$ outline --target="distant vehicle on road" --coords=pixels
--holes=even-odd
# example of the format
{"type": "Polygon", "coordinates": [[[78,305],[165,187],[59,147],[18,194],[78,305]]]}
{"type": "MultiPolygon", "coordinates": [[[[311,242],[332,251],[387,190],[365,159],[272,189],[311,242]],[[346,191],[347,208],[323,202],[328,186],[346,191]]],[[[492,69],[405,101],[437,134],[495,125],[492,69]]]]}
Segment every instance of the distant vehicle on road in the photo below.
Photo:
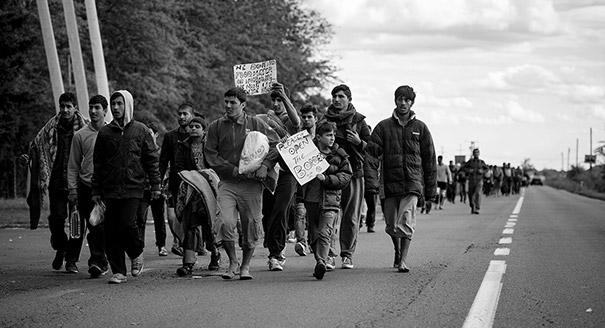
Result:
{"type": "Polygon", "coordinates": [[[537,174],[533,176],[530,183],[532,185],[543,185],[544,182],[546,178],[544,175],[540,174],[537,174]]]}

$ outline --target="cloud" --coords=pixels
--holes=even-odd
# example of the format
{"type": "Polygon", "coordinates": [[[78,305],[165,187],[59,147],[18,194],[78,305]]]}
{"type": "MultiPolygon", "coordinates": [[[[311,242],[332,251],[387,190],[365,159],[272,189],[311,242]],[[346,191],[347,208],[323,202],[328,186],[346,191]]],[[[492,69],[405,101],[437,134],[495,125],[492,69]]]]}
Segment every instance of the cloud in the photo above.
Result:
{"type": "Polygon", "coordinates": [[[503,71],[489,73],[487,78],[479,82],[480,85],[489,88],[500,90],[512,90],[516,89],[533,90],[543,90],[544,88],[551,87],[560,82],[560,78],[546,68],[539,66],[526,64],[524,65],[510,67],[503,71]]]}
{"type": "Polygon", "coordinates": [[[599,119],[601,119],[605,120],[605,106],[602,105],[592,106],[592,114],[599,119]]]}
{"type": "Polygon", "coordinates": [[[514,120],[519,122],[534,123],[541,123],[545,121],[545,119],[543,115],[537,112],[523,108],[520,104],[515,101],[508,101],[505,106],[510,117],[514,120]]]}

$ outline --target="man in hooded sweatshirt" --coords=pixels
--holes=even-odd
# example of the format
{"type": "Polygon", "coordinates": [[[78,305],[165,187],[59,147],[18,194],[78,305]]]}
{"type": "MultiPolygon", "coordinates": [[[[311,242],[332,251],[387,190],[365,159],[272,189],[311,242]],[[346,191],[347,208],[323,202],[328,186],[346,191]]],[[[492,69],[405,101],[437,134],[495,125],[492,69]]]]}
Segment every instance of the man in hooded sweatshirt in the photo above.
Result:
{"type": "MultiPolygon", "coordinates": [[[[357,242],[362,203],[364,196],[364,151],[370,138],[370,130],[365,121],[365,116],[359,113],[351,103],[352,97],[350,88],[346,85],[342,84],[337,86],[331,91],[332,103],[328,108],[324,118],[328,121],[335,122],[337,126],[336,141],[350,157],[349,158],[353,173],[350,184],[342,190],[339,236],[343,269],[350,269],[354,268],[353,257],[357,242]]],[[[334,247],[331,247],[331,253],[326,265],[330,271],[335,265],[334,257],[336,256],[334,247]]],[[[332,243],[336,237],[338,224],[336,222],[332,243]]]]}
{"type": "Polygon", "coordinates": [[[133,98],[129,91],[120,90],[113,93],[110,98],[111,109],[114,120],[99,130],[93,156],[94,169],[92,181],[92,197],[94,202],[104,201],[106,206],[105,217],[105,243],[107,256],[113,275],[108,282],[116,284],[126,282],[126,266],[124,252],[131,258],[131,273],[134,278],[142,273],[143,265],[143,242],[140,238],[136,220],[136,214],[146,186],[145,175],[149,179],[152,200],[160,197],[159,153],[157,147],[149,130],[143,123],[133,120],[133,98]]]}
{"type": "Polygon", "coordinates": [[[412,237],[415,229],[415,214],[418,201],[423,198],[429,202],[436,197],[437,171],[434,146],[430,131],[424,123],[416,118],[414,113],[411,109],[415,99],[415,92],[410,86],[399,86],[395,92],[395,101],[396,107],[391,117],[380,122],[373,131],[368,148],[368,153],[377,158],[382,155],[382,166],[384,193],[383,209],[386,225],[385,231],[391,236],[395,249],[394,266],[401,272],[410,272],[407,263],[407,256],[412,237]]]}

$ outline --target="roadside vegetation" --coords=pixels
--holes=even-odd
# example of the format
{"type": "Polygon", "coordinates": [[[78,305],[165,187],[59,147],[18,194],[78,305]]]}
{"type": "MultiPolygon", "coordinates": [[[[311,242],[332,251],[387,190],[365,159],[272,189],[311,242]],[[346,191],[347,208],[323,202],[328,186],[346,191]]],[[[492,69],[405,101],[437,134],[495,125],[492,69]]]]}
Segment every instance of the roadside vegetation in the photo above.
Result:
{"type": "Polygon", "coordinates": [[[592,170],[587,170],[581,167],[572,166],[571,170],[567,171],[545,170],[541,172],[545,177],[545,184],[558,189],[562,189],[589,197],[605,200],[605,165],[600,165],[592,168],[592,170]]]}

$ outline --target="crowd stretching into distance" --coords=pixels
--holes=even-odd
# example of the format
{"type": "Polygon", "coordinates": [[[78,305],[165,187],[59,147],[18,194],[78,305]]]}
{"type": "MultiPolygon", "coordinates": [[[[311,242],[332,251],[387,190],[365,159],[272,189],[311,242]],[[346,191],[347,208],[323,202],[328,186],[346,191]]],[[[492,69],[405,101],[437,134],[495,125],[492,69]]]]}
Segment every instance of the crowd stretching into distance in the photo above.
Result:
{"type": "Polygon", "coordinates": [[[50,242],[56,253],[52,263],[52,269],[75,273],[85,235],[90,249],[88,272],[92,278],[106,277],[111,285],[127,282],[127,255],[132,278],[141,275],[144,267],[145,227],[149,207],[153,218],[158,256],[168,256],[165,217],[173,239],[171,252],[183,258],[175,272],[179,277],[193,276],[198,256],[209,254],[207,270],[220,271],[223,279],[252,280],[250,263],[260,239],[268,250],[268,271],[284,271],[286,259],[284,250],[288,242],[295,243],[295,252],[301,256],[314,255],[313,276],[319,280],[336,268],[339,257],[342,269],[353,269],[358,234],[364,223],[369,233],[374,232],[377,205],[381,206],[386,225],[385,231],[392,239],[394,251],[393,268],[398,272],[409,272],[408,253],[415,229],[417,212],[429,213],[432,206],[443,210],[445,200],[469,202],[472,214],[479,214],[481,196],[519,193],[523,173],[505,164],[501,167],[488,166],[479,157],[479,149],[474,149],[472,158],[465,163],[444,165],[442,156],[437,157],[429,128],[412,111],[416,95],[411,86],[399,86],[394,93],[395,108],[371,130],[362,114],[353,106],[351,89],[342,83],[331,90],[332,102],[324,114],[312,103],[296,109],[290,101],[287,88],[276,82],[270,92],[272,106],[265,114],[252,115],[246,112],[247,93],[237,86],[224,92],[224,115],[210,123],[189,103],[182,103],[175,112],[179,127],[164,134],[162,144],[158,145],[158,127],[154,122],[144,124],[133,119],[135,101],[128,90],[114,91],[109,100],[98,94],[89,99],[89,121],[79,111],[73,93],[63,93],[59,99],[60,110],[38,133],[24,158],[29,162],[32,186],[28,199],[31,208],[39,210],[48,194],[50,242]],[[301,186],[275,148],[278,143],[303,130],[309,133],[329,167],[301,186]],[[247,137],[254,130],[267,137],[270,149],[254,171],[242,173],[240,162],[247,137]],[[80,219],[68,235],[64,229],[71,213],[77,210],[80,219]],[[107,124],[104,119],[110,109],[114,119],[107,124]],[[220,247],[224,249],[227,259],[221,257],[220,247]]]}

